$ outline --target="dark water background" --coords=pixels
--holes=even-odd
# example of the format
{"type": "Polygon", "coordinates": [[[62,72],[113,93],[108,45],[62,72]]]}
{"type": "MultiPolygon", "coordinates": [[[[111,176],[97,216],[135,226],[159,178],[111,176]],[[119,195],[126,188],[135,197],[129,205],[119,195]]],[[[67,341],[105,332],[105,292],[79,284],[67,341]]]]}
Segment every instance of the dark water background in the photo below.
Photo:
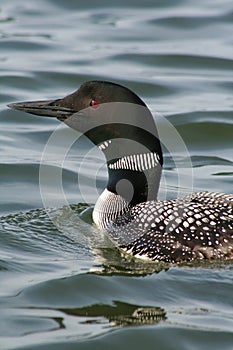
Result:
{"type": "Polygon", "coordinates": [[[181,186],[184,193],[194,190],[205,190],[232,193],[233,169],[232,141],[233,135],[233,102],[232,98],[233,76],[233,2],[228,0],[123,1],[39,0],[2,0],[0,6],[0,197],[0,349],[142,349],[233,349],[233,283],[232,262],[173,267],[159,266],[130,261],[120,256],[96,230],[77,216],[85,207],[82,202],[94,203],[106,180],[106,173],[101,154],[94,149],[90,143],[54,120],[36,117],[7,109],[6,104],[14,101],[57,98],[74,91],[83,81],[94,79],[105,79],[123,84],[136,91],[145,101],[153,112],[158,111],[174,126],[185,142],[187,149],[170,153],[165,150],[165,167],[160,196],[175,197],[181,186]],[[177,185],[177,167],[184,181],[177,185]],[[193,178],[187,165],[187,155],[192,164],[193,178]],[[46,213],[43,200],[51,209],[46,213]],[[47,144],[50,152],[43,150],[47,144]],[[61,178],[65,202],[60,183],[61,178]],[[71,208],[65,204],[76,204],[71,208]],[[50,135],[57,136],[51,141],[50,135]]]}

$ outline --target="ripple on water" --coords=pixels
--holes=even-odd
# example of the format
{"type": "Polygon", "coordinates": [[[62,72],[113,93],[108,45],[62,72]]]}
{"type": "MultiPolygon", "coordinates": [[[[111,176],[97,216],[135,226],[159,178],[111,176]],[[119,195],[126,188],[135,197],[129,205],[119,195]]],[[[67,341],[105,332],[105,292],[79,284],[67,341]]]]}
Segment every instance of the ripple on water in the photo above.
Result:
{"type": "MultiPolygon", "coordinates": [[[[55,349],[142,349],[179,349],[232,350],[233,319],[232,314],[232,261],[174,267],[143,263],[122,255],[90,224],[91,209],[81,205],[44,211],[40,196],[38,182],[40,160],[45,145],[58,123],[52,119],[40,118],[5,109],[7,104],[15,101],[58,98],[75,90],[84,81],[94,79],[114,80],[135,90],[153,110],[163,112],[184,138],[195,176],[195,189],[232,192],[232,44],[232,1],[224,0],[214,3],[208,0],[186,1],[142,1],[120,0],[114,3],[108,0],[97,1],[55,0],[44,0],[39,8],[37,1],[1,2],[0,28],[1,48],[0,56],[1,112],[1,167],[0,272],[1,276],[0,291],[0,344],[5,349],[55,349]],[[87,212],[80,218],[80,211],[85,208],[87,212]]],[[[64,189],[71,204],[81,202],[77,186],[77,167],[91,148],[84,142],[69,152],[67,161],[63,165],[64,189]]],[[[174,148],[172,155],[165,150],[165,176],[168,183],[162,183],[162,190],[172,196],[177,193],[177,165],[187,181],[181,184],[185,192],[189,190],[190,176],[185,157],[174,148]]],[[[90,203],[95,200],[90,181],[100,163],[97,155],[91,155],[79,173],[90,203]]],[[[59,136],[59,144],[56,148],[56,160],[69,136],[63,127],[59,136]]],[[[57,197],[52,175],[47,191],[57,197]]],[[[99,187],[103,187],[106,176],[101,169],[99,187]]],[[[53,164],[51,174],[55,175],[61,168],[53,164]]]]}

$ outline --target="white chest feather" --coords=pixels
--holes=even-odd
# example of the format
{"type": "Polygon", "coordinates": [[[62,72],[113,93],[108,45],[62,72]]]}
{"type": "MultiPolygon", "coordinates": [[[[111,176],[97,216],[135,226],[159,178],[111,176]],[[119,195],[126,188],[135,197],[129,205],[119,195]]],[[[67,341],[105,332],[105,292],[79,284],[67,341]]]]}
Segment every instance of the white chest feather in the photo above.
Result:
{"type": "Polygon", "coordinates": [[[105,189],[98,199],[95,205],[93,212],[93,220],[97,227],[104,229],[106,228],[109,222],[114,220],[119,216],[123,214],[130,209],[127,201],[124,198],[105,189]]]}

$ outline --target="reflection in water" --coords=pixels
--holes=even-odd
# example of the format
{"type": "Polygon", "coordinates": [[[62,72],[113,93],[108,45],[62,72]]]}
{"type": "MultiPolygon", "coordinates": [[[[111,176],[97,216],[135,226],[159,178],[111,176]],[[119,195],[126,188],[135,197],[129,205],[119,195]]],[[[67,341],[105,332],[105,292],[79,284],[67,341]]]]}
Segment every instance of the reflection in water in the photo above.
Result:
{"type": "Polygon", "coordinates": [[[79,317],[87,317],[88,319],[80,323],[85,324],[95,324],[100,323],[99,317],[109,320],[107,321],[113,326],[138,326],[142,325],[155,324],[166,320],[166,314],[163,308],[158,307],[142,306],[134,305],[117,301],[114,301],[113,305],[102,305],[98,304],[90,306],[80,308],[64,309],[59,309],[66,314],[79,317]]]}
{"type": "Polygon", "coordinates": [[[119,248],[115,247],[100,247],[92,250],[97,254],[97,262],[101,262],[101,269],[95,269],[93,268],[91,272],[96,274],[109,275],[125,275],[140,276],[144,276],[155,273],[158,273],[163,270],[168,270],[170,265],[166,263],[162,262],[154,263],[156,262],[144,261],[136,258],[126,253],[122,252],[119,248]]]}

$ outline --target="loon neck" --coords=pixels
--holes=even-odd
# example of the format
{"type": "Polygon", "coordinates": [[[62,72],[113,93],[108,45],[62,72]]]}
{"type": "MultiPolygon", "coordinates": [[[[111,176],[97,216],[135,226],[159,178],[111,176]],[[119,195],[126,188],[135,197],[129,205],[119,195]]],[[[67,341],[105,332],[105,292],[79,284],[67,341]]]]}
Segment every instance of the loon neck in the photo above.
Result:
{"type": "Polygon", "coordinates": [[[113,162],[108,164],[108,170],[109,178],[107,186],[98,199],[95,205],[93,213],[93,219],[95,223],[99,228],[106,229],[111,221],[115,220],[120,216],[126,213],[129,209],[137,204],[151,200],[157,200],[157,194],[158,192],[162,168],[158,154],[154,152],[149,152],[147,153],[125,156],[116,160],[113,162]]]}
{"type": "Polygon", "coordinates": [[[120,130],[120,137],[104,140],[98,144],[98,148],[104,153],[107,163],[109,180],[107,185],[107,189],[114,194],[118,194],[124,198],[128,202],[130,206],[149,200],[156,200],[160,181],[163,160],[161,146],[157,135],[156,130],[152,133],[137,127],[130,125],[118,125],[118,131],[120,130]]]}
{"type": "MultiPolygon", "coordinates": [[[[119,123],[112,125],[111,128],[114,132],[112,138],[106,138],[106,134],[101,133],[103,138],[97,145],[99,149],[104,153],[107,162],[109,181],[108,179],[107,190],[115,194],[119,195],[131,206],[150,200],[156,200],[160,182],[163,160],[161,145],[157,134],[157,130],[151,115],[150,116],[150,131],[136,125],[119,123]]],[[[95,130],[96,134],[100,138],[101,134],[95,130]]]]}
{"type": "Polygon", "coordinates": [[[129,156],[125,156],[108,165],[108,172],[109,178],[107,188],[111,193],[117,194],[124,198],[124,200],[128,202],[131,207],[139,203],[151,200],[156,200],[161,176],[161,165],[159,161],[159,157],[157,153],[147,152],[149,153],[134,154],[129,156]]]}
{"type": "Polygon", "coordinates": [[[126,213],[129,209],[137,204],[151,200],[156,200],[159,187],[163,161],[161,147],[157,137],[149,133],[142,138],[140,142],[131,139],[121,138],[106,140],[100,143],[98,147],[105,154],[108,170],[108,182],[107,187],[100,196],[97,201],[93,213],[93,217],[94,221],[98,227],[105,229],[110,221],[114,221],[118,217],[126,213]]]}

